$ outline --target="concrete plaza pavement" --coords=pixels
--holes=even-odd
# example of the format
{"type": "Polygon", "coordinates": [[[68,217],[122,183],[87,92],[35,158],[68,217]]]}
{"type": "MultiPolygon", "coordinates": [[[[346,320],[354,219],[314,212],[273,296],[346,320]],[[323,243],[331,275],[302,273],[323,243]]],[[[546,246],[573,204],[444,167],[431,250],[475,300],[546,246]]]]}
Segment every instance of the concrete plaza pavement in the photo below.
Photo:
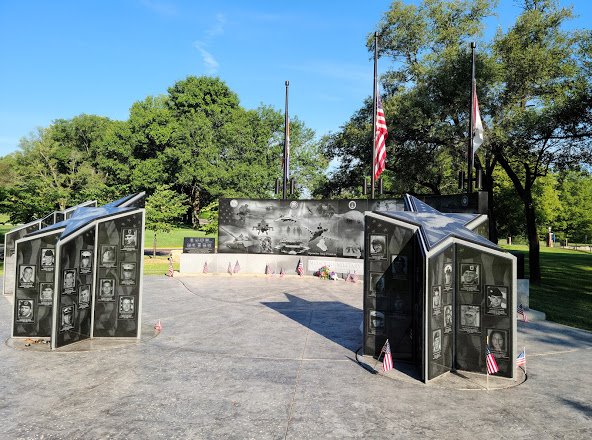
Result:
{"type": "Polygon", "coordinates": [[[466,390],[448,386],[438,379],[426,385],[399,371],[387,376],[371,373],[357,365],[355,352],[361,345],[362,285],[311,278],[214,275],[180,276],[173,278],[150,276],[144,277],[143,337],[140,341],[120,344],[81,344],[74,350],[28,349],[10,340],[11,303],[8,297],[0,298],[0,336],[7,342],[0,347],[0,439],[38,439],[235,438],[239,439],[404,438],[476,439],[485,438],[592,439],[592,333],[547,322],[519,323],[518,347],[526,346],[528,379],[517,386],[487,391],[482,389],[466,390]],[[151,326],[161,318],[163,331],[155,337],[151,326]]]}

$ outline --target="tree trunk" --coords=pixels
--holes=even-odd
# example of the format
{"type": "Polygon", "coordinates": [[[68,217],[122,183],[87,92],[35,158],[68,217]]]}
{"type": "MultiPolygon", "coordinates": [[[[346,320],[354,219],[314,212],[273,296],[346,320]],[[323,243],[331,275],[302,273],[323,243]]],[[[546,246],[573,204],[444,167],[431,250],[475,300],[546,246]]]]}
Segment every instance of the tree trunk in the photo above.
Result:
{"type": "Polygon", "coordinates": [[[486,166],[484,171],[483,180],[484,190],[487,191],[488,197],[488,208],[489,230],[488,232],[489,236],[489,240],[496,244],[498,243],[497,218],[495,207],[494,193],[493,189],[494,185],[493,174],[497,161],[493,159],[493,163],[489,158],[486,161],[486,166]]]}
{"type": "Polygon", "coordinates": [[[540,249],[539,238],[537,233],[535,211],[534,206],[531,201],[530,203],[525,203],[525,213],[528,239],[529,243],[529,278],[531,283],[536,284],[540,284],[541,280],[540,257],[540,249]]]}
{"type": "Polygon", "coordinates": [[[197,185],[193,185],[191,189],[191,195],[190,193],[191,203],[191,215],[192,227],[196,230],[199,226],[199,221],[198,217],[201,207],[201,194],[199,189],[197,185]]]}
{"type": "Polygon", "coordinates": [[[527,235],[529,243],[529,274],[530,281],[534,284],[540,284],[541,280],[540,255],[540,247],[537,232],[535,210],[532,195],[532,187],[535,179],[531,177],[528,169],[526,166],[526,181],[523,187],[518,176],[504,156],[499,153],[496,158],[512,182],[519,196],[524,204],[524,211],[526,223],[527,235]]]}
{"type": "Polygon", "coordinates": [[[488,230],[489,236],[489,240],[496,244],[498,243],[499,237],[498,237],[496,212],[494,208],[495,204],[493,190],[493,185],[487,186],[488,200],[488,204],[489,232],[488,230]]]}

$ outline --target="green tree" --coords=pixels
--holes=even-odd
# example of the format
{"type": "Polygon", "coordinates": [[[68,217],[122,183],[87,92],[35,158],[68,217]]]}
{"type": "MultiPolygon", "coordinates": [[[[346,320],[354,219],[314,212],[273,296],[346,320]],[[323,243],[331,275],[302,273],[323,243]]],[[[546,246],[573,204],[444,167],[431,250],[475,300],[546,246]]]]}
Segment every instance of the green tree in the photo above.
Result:
{"type": "MultiPolygon", "coordinates": [[[[494,171],[499,165],[510,179],[522,205],[530,251],[530,277],[534,283],[540,281],[539,242],[537,219],[547,209],[535,204],[548,198],[535,196],[536,180],[551,171],[572,167],[591,160],[591,125],[592,88],[590,83],[592,32],[565,30],[563,26],[571,16],[571,10],[559,7],[555,0],[524,0],[522,14],[508,32],[499,31],[491,45],[480,43],[476,64],[479,101],[486,131],[485,143],[475,161],[485,172],[485,186],[490,195],[490,221],[495,225],[495,209],[493,203],[494,171]]],[[[455,170],[462,169],[466,154],[470,81],[470,64],[469,41],[479,39],[485,17],[491,14],[496,2],[487,0],[446,2],[441,0],[425,0],[418,5],[406,5],[401,1],[394,1],[378,26],[380,56],[394,59],[394,68],[382,77],[384,96],[383,100],[389,133],[386,176],[391,175],[396,192],[423,190],[438,194],[454,191],[455,170]]],[[[330,156],[344,158],[337,170],[342,175],[325,192],[338,193],[358,185],[363,171],[369,171],[371,138],[369,101],[340,132],[328,138],[325,148],[330,156]]],[[[373,51],[373,37],[368,39],[368,48],[373,51]]],[[[495,231],[490,231],[490,238],[496,239],[495,231]]]]}
{"type": "MultiPolygon", "coordinates": [[[[483,27],[481,20],[492,13],[493,0],[447,2],[428,0],[418,5],[408,5],[395,0],[378,25],[379,43],[379,57],[393,60],[392,68],[381,78],[383,102],[388,128],[386,171],[383,176],[390,195],[406,192],[417,193],[444,194],[456,192],[456,172],[466,162],[467,128],[470,87],[470,58],[466,42],[478,36],[483,27]]],[[[370,173],[372,134],[372,100],[368,99],[341,131],[327,138],[324,149],[331,158],[341,158],[340,163],[329,184],[321,191],[327,195],[345,191],[351,193],[361,186],[362,176],[370,173]]],[[[489,59],[482,57],[479,62],[480,77],[488,78],[493,75],[494,67],[489,59]]],[[[370,51],[374,52],[374,38],[372,34],[367,43],[370,51]]]]}
{"type": "Polygon", "coordinates": [[[562,177],[559,186],[560,199],[562,203],[562,208],[555,223],[554,229],[561,231],[572,241],[589,243],[592,238],[592,175],[586,171],[568,171],[562,177]]]}
{"type": "Polygon", "coordinates": [[[174,221],[179,219],[187,211],[187,196],[178,194],[167,185],[162,185],[157,187],[154,193],[146,199],[146,229],[153,231],[153,256],[156,256],[157,236],[157,232],[170,232],[174,221]]]}
{"type": "Polygon", "coordinates": [[[539,232],[537,226],[537,206],[534,192],[536,181],[552,170],[575,166],[591,159],[592,119],[592,86],[586,66],[590,61],[590,32],[566,31],[563,26],[572,16],[571,9],[561,8],[554,0],[524,0],[524,12],[519,16],[514,26],[505,34],[498,32],[494,40],[493,53],[499,66],[494,97],[491,109],[491,128],[489,134],[489,145],[496,159],[511,180],[523,206],[529,249],[530,280],[536,284],[541,278],[539,258],[539,232]]]}

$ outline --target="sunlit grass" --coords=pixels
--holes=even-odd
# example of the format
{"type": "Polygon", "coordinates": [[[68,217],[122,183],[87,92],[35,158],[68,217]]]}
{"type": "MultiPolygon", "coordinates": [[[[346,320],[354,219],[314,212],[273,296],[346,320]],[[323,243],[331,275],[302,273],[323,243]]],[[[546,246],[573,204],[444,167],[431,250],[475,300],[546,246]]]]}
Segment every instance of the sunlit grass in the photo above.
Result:
{"type": "MultiPolygon", "coordinates": [[[[559,248],[540,247],[540,258],[542,281],[540,285],[530,285],[530,305],[533,309],[545,312],[549,320],[575,327],[592,330],[592,253],[559,248]]],[[[525,253],[525,273],[528,278],[528,246],[502,246],[509,250],[525,253]]]]}

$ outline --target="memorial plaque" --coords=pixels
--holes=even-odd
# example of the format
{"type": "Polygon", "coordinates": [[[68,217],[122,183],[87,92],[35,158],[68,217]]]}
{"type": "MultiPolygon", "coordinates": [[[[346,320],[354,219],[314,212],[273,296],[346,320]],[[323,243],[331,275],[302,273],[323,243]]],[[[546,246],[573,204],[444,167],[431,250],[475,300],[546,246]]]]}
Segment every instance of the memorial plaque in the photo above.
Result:
{"type": "Polygon", "coordinates": [[[55,268],[55,249],[41,249],[41,258],[40,265],[41,271],[46,272],[53,272],[55,268]]]}
{"type": "Polygon", "coordinates": [[[459,290],[464,292],[481,293],[481,268],[480,264],[472,263],[470,264],[461,264],[459,274],[460,272],[460,286],[459,290]]]}
{"type": "Polygon", "coordinates": [[[460,306],[460,323],[459,330],[463,332],[470,333],[480,333],[481,330],[480,325],[481,314],[480,310],[480,306],[476,305],[470,305],[464,304],[460,306]]]}
{"type": "Polygon", "coordinates": [[[432,334],[433,339],[432,344],[432,359],[435,360],[440,358],[442,354],[442,329],[438,329],[433,331],[433,336],[432,334]]]}
{"type": "Polygon", "coordinates": [[[39,304],[40,305],[51,307],[53,305],[54,283],[40,283],[39,304]]]}
{"type": "Polygon", "coordinates": [[[435,316],[439,316],[442,312],[442,287],[440,286],[433,286],[432,289],[432,314],[435,316]]]}
{"type": "Polygon", "coordinates": [[[113,302],[115,299],[115,295],[114,291],[115,285],[115,279],[99,279],[99,291],[97,301],[104,302],[113,302]]]}
{"type": "Polygon", "coordinates": [[[122,232],[122,241],[121,246],[122,244],[121,251],[133,251],[137,250],[137,246],[138,230],[133,228],[125,228],[122,232]]]}
{"type": "Polygon", "coordinates": [[[17,310],[16,323],[35,323],[34,315],[35,305],[35,301],[31,299],[32,300],[17,300],[17,310]]]}
{"type": "Polygon", "coordinates": [[[370,279],[369,296],[385,296],[385,279],[382,273],[370,273],[370,279]]]}
{"type": "Polygon", "coordinates": [[[452,305],[445,305],[443,309],[444,311],[444,333],[450,333],[452,330],[453,316],[452,309],[452,305]]]}
{"type": "Polygon", "coordinates": [[[60,327],[59,331],[60,333],[68,331],[74,329],[74,314],[75,312],[74,305],[61,306],[60,323],[60,327]]]}
{"type": "Polygon", "coordinates": [[[485,313],[489,315],[508,315],[507,299],[508,293],[508,288],[504,286],[486,286],[486,308],[485,313]]]}
{"type": "Polygon", "coordinates": [[[36,265],[20,265],[19,270],[20,276],[19,274],[18,287],[20,288],[29,289],[35,287],[35,279],[36,265]]]}
{"type": "Polygon", "coordinates": [[[506,330],[496,329],[487,329],[487,338],[491,351],[496,358],[508,358],[508,333],[506,330]]]}
{"type": "Polygon", "coordinates": [[[183,244],[183,253],[215,253],[215,238],[197,237],[185,237],[183,244]]]}
{"type": "Polygon", "coordinates": [[[74,294],[76,287],[76,269],[67,269],[63,271],[63,287],[62,294],[74,294]]]}
{"type": "Polygon", "coordinates": [[[118,319],[134,319],[135,315],[135,298],[132,296],[120,296],[119,298],[118,319]]]}
{"type": "Polygon", "coordinates": [[[376,335],[380,335],[384,334],[385,330],[385,317],[384,312],[381,311],[371,310],[369,314],[369,324],[368,333],[376,335]]]}
{"type": "Polygon", "coordinates": [[[80,253],[80,261],[79,270],[80,274],[90,274],[92,271],[92,252],[89,250],[81,250],[80,253]]]}
{"type": "Polygon", "coordinates": [[[370,235],[369,242],[369,258],[375,260],[385,260],[386,258],[387,247],[386,246],[387,240],[386,235],[380,235],[376,234],[374,235],[370,235]]]}
{"type": "Polygon", "coordinates": [[[408,276],[408,257],[404,255],[391,255],[391,270],[392,278],[400,280],[406,280],[408,276]]]}
{"type": "Polygon", "coordinates": [[[78,309],[85,309],[89,308],[90,302],[90,297],[91,285],[89,284],[84,284],[79,287],[78,302],[78,309]]]}

